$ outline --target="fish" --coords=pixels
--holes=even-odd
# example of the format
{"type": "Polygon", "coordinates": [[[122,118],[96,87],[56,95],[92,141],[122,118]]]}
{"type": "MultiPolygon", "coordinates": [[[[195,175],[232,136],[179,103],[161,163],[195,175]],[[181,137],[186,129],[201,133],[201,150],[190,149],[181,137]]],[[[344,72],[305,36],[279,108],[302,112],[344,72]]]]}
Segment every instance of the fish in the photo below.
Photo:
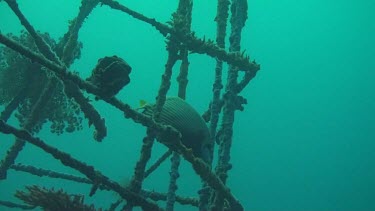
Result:
{"type": "MultiPolygon", "coordinates": [[[[205,121],[197,111],[189,104],[184,100],[178,97],[167,97],[164,105],[160,114],[158,121],[166,125],[170,125],[176,129],[181,133],[182,137],[181,141],[183,145],[191,149],[193,153],[196,157],[200,158],[207,163],[210,157],[210,133],[205,121]]],[[[152,118],[154,110],[155,105],[146,103],[145,101],[140,101],[140,107],[144,109],[142,113],[152,118]]]]}

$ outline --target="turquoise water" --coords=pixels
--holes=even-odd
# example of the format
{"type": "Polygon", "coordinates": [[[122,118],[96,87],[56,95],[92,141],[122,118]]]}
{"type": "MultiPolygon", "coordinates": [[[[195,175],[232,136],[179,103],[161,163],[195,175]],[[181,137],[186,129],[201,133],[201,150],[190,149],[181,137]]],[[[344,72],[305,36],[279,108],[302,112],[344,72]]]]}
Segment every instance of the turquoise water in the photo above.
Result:
{"type": "MultiPolygon", "coordinates": [[[[247,210],[313,211],[318,210],[333,210],[368,211],[375,210],[374,200],[375,192],[375,41],[375,2],[368,0],[348,1],[266,1],[254,0],[249,2],[249,18],[242,37],[242,47],[262,66],[256,77],[241,94],[249,100],[244,112],[237,112],[231,158],[233,168],[229,174],[228,186],[247,210]]],[[[122,13],[104,6],[96,8],[83,25],[78,38],[83,43],[82,56],[70,69],[79,71],[83,78],[87,78],[100,57],[117,55],[123,58],[133,67],[130,83],[116,96],[136,108],[140,99],[152,102],[157,93],[166,58],[164,38],[151,27],[122,13]]],[[[88,128],[86,121],[83,131],[57,136],[45,129],[38,136],[49,143],[94,166],[106,175],[119,182],[126,183],[132,175],[145,129],[124,118],[120,112],[100,101],[93,104],[107,121],[108,137],[101,143],[95,142],[92,137],[93,128],[88,128]]],[[[35,28],[57,39],[67,31],[67,21],[75,17],[79,7],[79,1],[67,0],[35,1],[20,1],[20,8],[35,28]]],[[[201,113],[205,111],[210,100],[215,60],[206,56],[191,54],[187,100],[201,113]]],[[[6,181],[0,181],[0,200],[16,200],[12,196],[16,189],[32,184],[63,188],[72,193],[88,194],[90,186],[45,178],[39,178],[10,170],[6,181]]],[[[214,38],[216,1],[195,1],[192,27],[198,37],[214,38]]],[[[178,2],[164,0],[156,1],[120,1],[131,8],[162,22],[168,21],[178,2]]],[[[65,167],[33,146],[27,145],[18,158],[18,162],[78,175],[75,171],[65,167]]],[[[200,182],[187,162],[182,163],[178,194],[184,196],[195,196],[200,182]]],[[[23,28],[4,2],[0,2],[0,29],[2,33],[17,33],[23,28]]],[[[162,192],[167,192],[169,162],[165,162],[145,183],[145,188],[162,192]]],[[[86,197],[85,201],[95,204],[99,207],[106,207],[118,197],[109,192],[100,192],[92,198],[86,197]]],[[[1,134],[0,155],[4,155],[13,142],[13,137],[1,134]]],[[[154,160],[167,150],[158,143],[152,155],[154,160]]],[[[170,95],[176,95],[176,72],[170,95]]],[[[191,208],[177,206],[176,210],[191,210],[191,208]]],[[[17,126],[13,118],[10,123],[17,126]]],[[[9,210],[1,206],[0,210],[9,210]]]]}

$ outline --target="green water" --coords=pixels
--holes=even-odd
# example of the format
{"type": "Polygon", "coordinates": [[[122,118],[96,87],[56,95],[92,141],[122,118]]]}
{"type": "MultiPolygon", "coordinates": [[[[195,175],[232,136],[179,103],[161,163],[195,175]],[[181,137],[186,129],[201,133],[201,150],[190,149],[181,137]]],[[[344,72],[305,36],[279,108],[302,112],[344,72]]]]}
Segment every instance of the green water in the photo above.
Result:
{"type": "MultiPolygon", "coordinates": [[[[345,211],[374,211],[375,181],[375,58],[375,1],[366,0],[325,1],[321,0],[289,1],[251,0],[249,4],[249,16],[242,38],[242,46],[261,66],[261,70],[241,95],[247,98],[248,104],[243,112],[237,112],[234,133],[231,160],[233,167],[229,174],[228,186],[247,210],[262,211],[345,211]]],[[[123,58],[132,66],[131,81],[117,96],[123,101],[137,108],[140,98],[152,102],[156,96],[167,55],[163,36],[151,27],[122,13],[104,6],[96,8],[83,25],[78,38],[83,43],[82,56],[70,69],[79,70],[83,78],[87,77],[99,58],[106,56],[117,55],[123,58]]],[[[37,136],[93,166],[116,181],[126,183],[132,175],[145,129],[124,118],[120,112],[100,101],[93,104],[107,121],[108,137],[101,143],[95,142],[92,137],[93,129],[84,124],[84,130],[73,134],[53,135],[46,128],[37,136]]],[[[49,32],[56,40],[68,30],[67,21],[75,17],[81,1],[69,0],[35,1],[19,1],[21,10],[38,31],[49,32]]],[[[206,110],[211,97],[215,61],[207,56],[192,54],[190,58],[190,67],[187,100],[201,113],[206,110]]],[[[16,189],[20,189],[25,185],[35,184],[63,188],[72,193],[87,194],[91,187],[70,182],[32,176],[10,170],[6,181],[0,181],[0,200],[18,201],[12,196],[16,189]]],[[[214,38],[216,0],[194,1],[192,28],[199,37],[214,38]]],[[[132,1],[120,1],[133,9],[162,22],[167,22],[177,6],[178,1],[156,0],[132,1]]],[[[33,146],[27,145],[15,161],[36,166],[79,175],[33,146]]],[[[196,196],[200,182],[188,163],[183,162],[181,167],[178,194],[184,196],[196,196]]],[[[167,192],[170,163],[166,161],[144,184],[145,189],[167,192]]],[[[0,2],[0,32],[5,33],[18,33],[22,27],[5,2],[0,2]]],[[[87,203],[94,203],[99,207],[106,207],[118,197],[109,192],[100,192],[92,198],[86,197],[87,203]]],[[[0,151],[1,159],[13,142],[13,137],[0,134],[0,151]]],[[[153,152],[153,161],[167,150],[158,143],[153,152]]],[[[175,73],[169,95],[176,95],[175,73]]],[[[175,210],[191,210],[194,208],[177,206],[175,210]]],[[[14,118],[8,123],[18,126],[14,118]]],[[[0,210],[11,210],[1,206],[0,210]]]]}

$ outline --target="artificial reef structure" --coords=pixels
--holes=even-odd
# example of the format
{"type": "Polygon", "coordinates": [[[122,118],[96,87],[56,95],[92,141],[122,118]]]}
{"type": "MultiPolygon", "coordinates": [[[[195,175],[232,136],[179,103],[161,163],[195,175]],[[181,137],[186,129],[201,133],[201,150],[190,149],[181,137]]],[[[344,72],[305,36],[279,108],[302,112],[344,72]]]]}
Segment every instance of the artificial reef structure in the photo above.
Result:
{"type": "Polygon", "coordinates": [[[15,196],[25,202],[22,204],[0,200],[2,206],[25,209],[40,207],[44,210],[131,210],[135,207],[140,207],[144,210],[173,210],[175,203],[197,206],[197,210],[245,210],[242,205],[226,185],[230,163],[231,145],[236,143],[233,139],[233,126],[236,110],[243,110],[247,100],[239,94],[255,76],[260,66],[249,58],[240,47],[241,33],[247,19],[248,7],[247,0],[217,0],[216,30],[216,41],[197,37],[191,29],[193,0],[179,0],[177,8],[168,23],[163,23],[137,12],[114,0],[82,0],[77,17],[70,21],[69,30],[58,42],[45,33],[38,32],[28,20],[19,8],[16,0],[2,0],[0,4],[7,4],[19,19],[25,29],[20,36],[0,34],[0,102],[5,107],[0,116],[0,132],[15,136],[14,142],[5,155],[0,155],[0,180],[7,179],[9,171],[15,170],[30,174],[68,180],[91,185],[90,193],[79,195],[70,194],[64,191],[32,185],[16,192],[15,196]],[[69,69],[74,60],[79,59],[82,46],[78,38],[80,29],[88,16],[97,5],[107,6],[114,10],[120,11],[151,26],[165,37],[168,56],[162,73],[160,86],[154,103],[145,105],[142,109],[135,109],[125,102],[116,98],[116,94],[125,86],[130,83],[132,67],[120,57],[111,55],[103,55],[89,77],[84,79],[79,76],[79,72],[74,72],[69,69]],[[73,157],[69,153],[53,147],[38,137],[38,133],[46,123],[50,123],[50,132],[54,134],[71,133],[82,129],[83,117],[95,128],[93,136],[96,141],[101,141],[108,135],[105,120],[89,100],[86,93],[94,95],[96,100],[101,100],[122,112],[126,118],[147,128],[139,155],[139,159],[135,164],[133,175],[128,185],[124,187],[91,166],[73,157]],[[189,57],[191,53],[206,55],[216,59],[216,66],[211,68],[215,76],[207,112],[200,114],[185,100],[188,83],[189,57]],[[63,164],[80,172],[82,178],[28,165],[16,164],[15,160],[27,143],[36,146],[63,164]],[[180,161],[182,159],[188,161],[202,181],[202,186],[197,192],[197,196],[183,197],[176,195],[180,161]],[[147,191],[142,188],[143,180],[171,156],[171,165],[168,192],[147,191]],[[118,193],[121,199],[113,202],[110,207],[97,209],[94,205],[85,205],[83,195],[91,196],[103,189],[118,193]],[[165,145],[170,149],[147,169],[155,140],[165,145]],[[166,97],[171,84],[171,76],[178,61],[180,61],[178,80],[178,97],[166,97]],[[19,127],[6,123],[13,114],[19,123],[19,127]],[[225,42],[230,24],[229,45],[226,51],[225,42]],[[155,202],[165,201],[164,207],[155,202]],[[224,63],[228,63],[228,69],[223,68],[224,63]],[[223,75],[227,75],[227,79],[223,81],[223,75]],[[217,163],[212,163],[215,156],[217,163]]]}

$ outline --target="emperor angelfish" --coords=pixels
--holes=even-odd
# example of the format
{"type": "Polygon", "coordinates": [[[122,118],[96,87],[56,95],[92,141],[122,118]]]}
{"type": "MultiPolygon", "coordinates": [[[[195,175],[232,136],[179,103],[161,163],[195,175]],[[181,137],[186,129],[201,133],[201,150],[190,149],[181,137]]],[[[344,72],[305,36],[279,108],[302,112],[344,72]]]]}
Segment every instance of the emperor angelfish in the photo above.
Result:
{"type": "MultiPolygon", "coordinates": [[[[182,142],[187,148],[191,148],[195,156],[200,158],[207,162],[210,156],[209,154],[210,150],[210,135],[209,130],[204,120],[194,108],[181,98],[177,97],[167,97],[164,105],[159,117],[159,121],[164,124],[173,126],[175,128],[181,133],[182,137],[182,142]]],[[[143,105],[144,110],[143,113],[151,117],[153,113],[154,105],[143,105]]]]}

